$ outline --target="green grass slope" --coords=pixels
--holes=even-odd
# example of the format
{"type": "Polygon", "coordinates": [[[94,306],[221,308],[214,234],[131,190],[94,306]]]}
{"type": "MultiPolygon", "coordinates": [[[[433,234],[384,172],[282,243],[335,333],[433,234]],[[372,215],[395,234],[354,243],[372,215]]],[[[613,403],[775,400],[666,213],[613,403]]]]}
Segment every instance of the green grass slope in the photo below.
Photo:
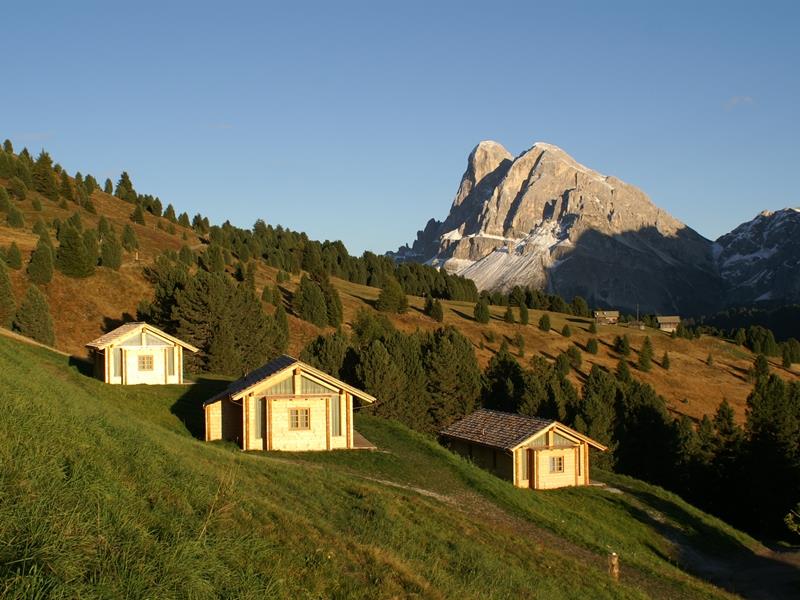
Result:
{"type": "Polygon", "coordinates": [[[198,406],[221,383],[207,380],[195,386],[111,387],[82,375],[67,357],[0,336],[0,597],[255,598],[510,598],[668,598],[729,597],[728,593],[681,569],[686,556],[742,557],[759,551],[758,543],[659,489],[627,478],[601,475],[614,489],[596,487],[539,493],[515,489],[402,426],[365,416],[358,417],[356,427],[382,449],[376,452],[344,451],[312,454],[242,453],[229,444],[206,444],[193,437],[200,424],[198,406]],[[613,549],[622,557],[622,581],[615,585],[604,572],[607,553],[613,549]]]}

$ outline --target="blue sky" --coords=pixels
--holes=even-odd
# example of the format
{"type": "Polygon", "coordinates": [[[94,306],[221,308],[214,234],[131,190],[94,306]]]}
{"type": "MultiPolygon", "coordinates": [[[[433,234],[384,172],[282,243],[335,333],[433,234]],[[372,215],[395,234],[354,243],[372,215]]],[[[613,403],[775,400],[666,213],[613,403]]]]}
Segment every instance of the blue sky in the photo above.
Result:
{"type": "Polygon", "coordinates": [[[496,139],[516,155],[538,140],[557,144],[586,165],[640,186],[657,204],[712,239],[762,210],[800,205],[795,177],[800,156],[800,3],[706,2],[504,2],[428,2],[301,3],[103,2],[14,3],[3,9],[0,110],[0,136],[37,152],[43,145],[67,169],[115,179],[125,168],[139,192],[156,194],[179,209],[248,227],[258,218],[308,232],[315,239],[342,239],[352,253],[389,250],[411,240],[430,217],[445,217],[472,147],[482,139],[496,139]]]}

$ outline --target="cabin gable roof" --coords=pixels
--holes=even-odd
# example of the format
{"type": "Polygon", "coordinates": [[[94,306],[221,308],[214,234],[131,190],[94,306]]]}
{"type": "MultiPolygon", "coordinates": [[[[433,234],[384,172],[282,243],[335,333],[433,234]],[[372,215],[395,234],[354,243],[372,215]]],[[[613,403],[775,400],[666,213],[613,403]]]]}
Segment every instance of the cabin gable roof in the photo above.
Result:
{"type": "Polygon", "coordinates": [[[199,349],[155,327],[144,322],[130,322],[124,324],[92,341],[84,346],[97,350],[102,350],[111,345],[118,345],[134,335],[139,334],[143,331],[178,345],[193,353],[197,352],[199,349]]]}
{"type": "Polygon", "coordinates": [[[443,429],[440,434],[446,437],[511,451],[523,446],[551,430],[555,430],[565,437],[585,442],[593,447],[603,451],[607,450],[605,446],[556,421],[482,408],[443,429]]]}
{"type": "MultiPolygon", "coordinates": [[[[375,397],[327,374],[299,360],[287,355],[281,355],[230,384],[227,388],[204,403],[204,405],[212,404],[225,398],[236,399],[255,389],[271,385],[287,378],[286,370],[298,368],[301,373],[302,388],[306,387],[306,380],[310,386],[319,386],[328,390],[332,393],[336,393],[340,390],[344,390],[364,401],[371,403],[376,401],[375,397]]],[[[301,390],[298,395],[306,393],[319,393],[318,391],[310,392],[305,392],[301,390]]]]}

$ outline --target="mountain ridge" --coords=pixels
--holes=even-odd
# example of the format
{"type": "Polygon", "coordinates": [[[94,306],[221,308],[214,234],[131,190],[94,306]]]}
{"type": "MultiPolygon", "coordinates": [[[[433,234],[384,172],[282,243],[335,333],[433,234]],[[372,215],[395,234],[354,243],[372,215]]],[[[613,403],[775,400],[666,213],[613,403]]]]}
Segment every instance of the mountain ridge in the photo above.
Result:
{"type": "MultiPolygon", "coordinates": [[[[652,312],[709,313],[728,305],[725,298],[731,290],[747,286],[730,270],[722,269],[719,259],[726,256],[726,246],[734,238],[723,236],[712,242],[655,204],[641,189],[614,176],[602,174],[582,164],[556,145],[539,141],[515,157],[496,141],[482,141],[472,150],[449,213],[442,222],[431,218],[412,245],[387,254],[401,261],[424,262],[473,279],[480,289],[508,291],[515,286],[532,286],[568,297],[581,294],[593,305],[631,309],[637,306],[652,312]]],[[[792,284],[791,274],[783,273],[780,278],[788,302],[800,297],[800,286],[792,284]]],[[[760,296],[751,292],[733,295],[743,301],[756,301],[760,296]]]]}

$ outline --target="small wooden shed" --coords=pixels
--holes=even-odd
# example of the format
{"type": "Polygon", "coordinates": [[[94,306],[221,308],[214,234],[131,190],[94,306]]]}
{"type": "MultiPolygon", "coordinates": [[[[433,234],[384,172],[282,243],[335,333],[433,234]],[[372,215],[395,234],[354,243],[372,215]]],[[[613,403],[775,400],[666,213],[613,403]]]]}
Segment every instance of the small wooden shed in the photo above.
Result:
{"type": "Polygon", "coordinates": [[[183,351],[198,352],[197,348],[153,326],[143,322],[129,322],[115,329],[87,344],[94,366],[94,376],[106,383],[127,385],[142,384],[183,384],[183,351]]]}
{"type": "Polygon", "coordinates": [[[617,324],[619,320],[619,311],[615,310],[595,310],[593,314],[596,323],[610,325],[617,324]]]}
{"type": "Polygon", "coordinates": [[[677,330],[680,324],[681,320],[679,316],[657,316],[656,318],[658,323],[659,329],[666,332],[671,333],[677,330]]]}
{"type": "Polygon", "coordinates": [[[602,451],[608,450],[605,446],[556,421],[486,409],[479,409],[440,432],[450,449],[469,458],[481,467],[519,487],[538,489],[549,489],[562,487],[588,485],[590,481],[590,448],[602,451]]]}
{"type": "Polygon", "coordinates": [[[280,450],[293,451],[372,448],[353,428],[353,405],[355,397],[362,402],[373,403],[376,398],[288,355],[282,355],[242,378],[231,383],[229,387],[204,403],[206,441],[221,440],[235,441],[245,450],[280,450]]]}

